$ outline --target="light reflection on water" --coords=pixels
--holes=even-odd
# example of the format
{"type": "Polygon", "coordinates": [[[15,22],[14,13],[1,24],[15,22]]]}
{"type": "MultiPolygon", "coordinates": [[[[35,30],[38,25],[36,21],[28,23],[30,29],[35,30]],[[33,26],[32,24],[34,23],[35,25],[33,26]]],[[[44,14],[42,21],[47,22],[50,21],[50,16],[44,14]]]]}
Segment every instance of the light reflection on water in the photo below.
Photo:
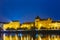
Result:
{"type": "Polygon", "coordinates": [[[31,34],[20,34],[22,33],[17,34],[13,33],[9,34],[5,33],[7,34],[2,34],[4,35],[0,37],[0,40],[60,40],[60,35],[49,35],[37,34],[32,36],[31,34]]]}

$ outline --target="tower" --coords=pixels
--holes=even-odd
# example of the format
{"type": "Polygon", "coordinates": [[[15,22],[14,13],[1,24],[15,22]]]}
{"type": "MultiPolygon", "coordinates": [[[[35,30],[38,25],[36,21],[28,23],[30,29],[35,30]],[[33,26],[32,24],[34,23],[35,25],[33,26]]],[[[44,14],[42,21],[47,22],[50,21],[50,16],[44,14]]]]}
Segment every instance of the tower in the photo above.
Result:
{"type": "Polygon", "coordinates": [[[39,29],[40,29],[40,17],[38,15],[35,19],[35,27],[39,29]]]}

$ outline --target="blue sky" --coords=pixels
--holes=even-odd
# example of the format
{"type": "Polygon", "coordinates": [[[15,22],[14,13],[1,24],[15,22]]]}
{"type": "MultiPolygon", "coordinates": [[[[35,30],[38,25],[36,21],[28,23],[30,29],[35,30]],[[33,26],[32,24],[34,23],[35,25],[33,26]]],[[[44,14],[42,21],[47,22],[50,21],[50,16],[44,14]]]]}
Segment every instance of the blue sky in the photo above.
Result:
{"type": "Polygon", "coordinates": [[[5,22],[13,20],[19,20],[21,23],[27,21],[34,21],[34,19],[36,16],[40,16],[40,18],[46,18],[50,17],[54,20],[60,20],[60,0],[0,0],[0,20],[1,22],[5,22]]]}

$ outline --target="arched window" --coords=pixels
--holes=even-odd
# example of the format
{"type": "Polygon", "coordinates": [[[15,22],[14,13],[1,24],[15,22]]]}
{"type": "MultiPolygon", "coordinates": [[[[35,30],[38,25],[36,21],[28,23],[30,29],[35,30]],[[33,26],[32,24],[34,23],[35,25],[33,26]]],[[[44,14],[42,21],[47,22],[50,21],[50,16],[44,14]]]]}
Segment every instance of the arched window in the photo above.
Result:
{"type": "Polygon", "coordinates": [[[42,26],[40,29],[48,29],[46,28],[42,26]]]}
{"type": "Polygon", "coordinates": [[[54,27],[51,28],[54,29],[54,27]]]}
{"type": "Polygon", "coordinates": [[[55,27],[56,29],[58,28],[56,27],[55,27]]]}
{"type": "Polygon", "coordinates": [[[51,27],[50,28],[51,30],[51,27]]]}

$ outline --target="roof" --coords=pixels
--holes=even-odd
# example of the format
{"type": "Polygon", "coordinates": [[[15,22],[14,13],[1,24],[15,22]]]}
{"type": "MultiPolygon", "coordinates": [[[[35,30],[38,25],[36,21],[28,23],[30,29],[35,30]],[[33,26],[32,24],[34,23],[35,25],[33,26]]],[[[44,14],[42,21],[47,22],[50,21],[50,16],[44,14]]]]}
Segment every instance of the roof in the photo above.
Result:
{"type": "Polygon", "coordinates": [[[38,16],[34,19],[40,19],[42,21],[50,19],[51,21],[51,18],[42,19],[38,16]]]}
{"type": "Polygon", "coordinates": [[[60,22],[60,21],[52,21],[52,23],[58,22],[59,24],[60,22]]]}
{"type": "Polygon", "coordinates": [[[19,22],[19,20],[12,20],[12,22],[19,22]]]}
{"type": "Polygon", "coordinates": [[[22,24],[30,24],[35,22],[25,22],[22,24]]]}
{"type": "Polygon", "coordinates": [[[40,19],[40,17],[38,16],[34,19],[40,19]]]}
{"type": "Polygon", "coordinates": [[[39,19],[42,21],[49,20],[53,20],[51,18],[48,18],[44,19],[39,19]]]}
{"type": "Polygon", "coordinates": [[[45,21],[49,19],[40,19],[41,21],[45,21]]]}

